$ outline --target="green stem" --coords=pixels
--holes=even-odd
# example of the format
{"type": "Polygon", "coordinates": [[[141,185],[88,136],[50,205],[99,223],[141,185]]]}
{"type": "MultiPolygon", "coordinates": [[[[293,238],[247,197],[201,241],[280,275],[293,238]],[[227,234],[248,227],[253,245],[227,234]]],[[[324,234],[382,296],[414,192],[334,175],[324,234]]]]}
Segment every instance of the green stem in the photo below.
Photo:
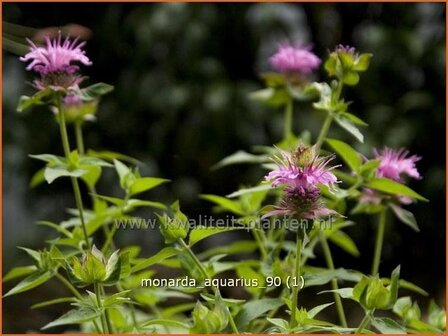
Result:
{"type": "Polygon", "coordinates": [[[381,256],[382,247],[384,238],[384,234],[386,222],[386,209],[384,208],[380,211],[379,218],[378,228],[375,245],[374,256],[372,267],[372,274],[373,276],[377,274],[379,270],[379,267],[381,256]]]}
{"type": "Polygon", "coordinates": [[[318,153],[327,135],[333,120],[333,115],[330,113],[328,113],[322,127],[315,146],[316,150],[317,154],[318,153]]]}
{"type": "MultiPolygon", "coordinates": [[[[332,257],[330,248],[328,244],[327,239],[324,233],[320,231],[319,236],[320,240],[323,250],[326,262],[329,269],[333,271],[335,269],[334,264],[332,257]]],[[[336,305],[338,315],[341,325],[345,328],[347,327],[347,323],[345,314],[341,298],[335,291],[334,293],[334,298],[336,305]]],[[[334,291],[339,290],[338,286],[337,279],[333,278],[331,282],[333,292],[334,291]]]]}
{"type": "MultiPolygon", "coordinates": [[[[84,217],[84,211],[82,199],[78,181],[76,177],[71,177],[71,179],[75,200],[76,206],[78,210],[82,229],[87,249],[90,251],[91,247],[84,217]]],[[[57,99],[58,105],[58,111],[60,131],[61,138],[64,152],[67,163],[70,159],[70,147],[69,143],[66,123],[65,116],[62,105],[62,98],[60,95],[57,99]]],[[[106,329],[103,325],[103,331],[109,334],[109,328],[107,328],[107,324],[111,324],[109,320],[106,313],[100,317],[103,324],[106,324],[106,329]],[[104,323],[103,319],[108,321],[104,323]]],[[[100,301],[100,292],[101,288],[97,285],[95,285],[95,293],[100,301]]],[[[81,148],[84,152],[83,142],[81,148]]],[[[98,302],[101,304],[101,301],[98,302]]],[[[77,136],[78,139],[78,133],[77,136]]]]}
{"type": "Polygon", "coordinates": [[[268,256],[268,255],[265,244],[266,239],[263,232],[256,228],[253,228],[252,231],[254,237],[258,245],[263,260],[267,260],[268,256]]]}
{"type": "MultiPolygon", "coordinates": [[[[98,308],[101,310],[102,310],[102,303],[101,298],[99,285],[96,282],[94,285],[94,291],[96,295],[98,308]]],[[[103,333],[108,334],[110,333],[105,317],[105,315],[103,312],[100,317],[103,333]]]]}
{"type": "MultiPolygon", "coordinates": [[[[333,110],[329,110],[328,109],[326,118],[322,127],[315,146],[316,146],[316,152],[318,153],[328,133],[333,120],[333,110]]],[[[343,87],[343,82],[339,81],[336,88],[331,98],[332,102],[333,107],[340,99],[343,87]]]]}
{"type": "Polygon", "coordinates": [[[291,97],[286,104],[284,114],[284,140],[288,139],[293,133],[292,130],[292,125],[293,105],[293,100],[291,97]]]}
{"type": "MultiPolygon", "coordinates": [[[[201,262],[194,253],[191,249],[185,242],[181,237],[177,240],[184,249],[191,257],[205,278],[210,278],[207,271],[201,262]]],[[[227,313],[229,318],[229,322],[233,333],[235,334],[239,334],[239,332],[232,315],[228,307],[227,308],[227,313]]],[[[212,288],[215,294],[222,298],[222,297],[218,288],[212,285],[212,288]]]]}
{"type": "MultiPolygon", "coordinates": [[[[82,129],[82,121],[76,121],[74,124],[74,133],[75,133],[77,149],[80,155],[85,155],[84,139],[82,129]]],[[[113,239],[113,234],[110,238],[111,231],[107,225],[103,225],[102,228],[105,236],[112,249],[115,249],[115,245],[113,239]]],[[[89,187],[89,192],[91,195],[91,199],[94,206],[97,200],[97,194],[95,186],[89,187]]],[[[102,250],[106,254],[107,250],[104,246],[102,250]]]]}
{"type": "Polygon", "coordinates": [[[83,298],[81,294],[79,292],[65,277],[58,273],[57,274],[56,272],[55,277],[71,291],[74,296],[80,300],[83,300],[83,298]]]}
{"type": "MultiPolygon", "coordinates": [[[[58,113],[61,139],[64,152],[67,163],[70,159],[70,147],[68,137],[66,124],[65,119],[65,115],[62,106],[62,99],[60,95],[57,99],[58,103],[58,113]]],[[[83,214],[83,207],[81,195],[79,187],[78,181],[75,177],[71,177],[71,179],[76,205],[78,209],[80,219],[85,241],[86,243],[86,247],[90,250],[91,246],[89,241],[83,214]]]]}
{"type": "MultiPolygon", "coordinates": [[[[55,276],[77,299],[82,300],[83,300],[83,298],[81,294],[79,292],[65,277],[58,273],[56,273],[55,276]]],[[[94,319],[93,323],[97,333],[100,333],[100,329],[96,321],[94,319]]]]}
{"type": "Polygon", "coordinates": [[[82,199],[78,181],[75,177],[71,177],[71,180],[73,188],[75,199],[76,205],[78,209],[80,221],[81,221],[81,225],[86,243],[87,249],[89,250],[91,249],[91,245],[89,240],[85,222],[84,215],[82,199]]]}
{"type": "Polygon", "coordinates": [[[290,327],[291,329],[295,328],[297,324],[296,315],[297,308],[298,302],[299,286],[297,286],[297,279],[299,279],[301,274],[301,268],[302,240],[300,236],[300,232],[298,229],[296,239],[296,261],[294,270],[292,276],[293,287],[292,292],[292,297],[291,301],[292,301],[290,321],[290,327]]]}
{"type": "Polygon", "coordinates": [[[360,324],[358,328],[356,329],[355,334],[360,334],[363,332],[364,328],[366,328],[371,318],[371,316],[373,313],[373,311],[367,311],[365,315],[360,324]]]}
{"type": "Polygon", "coordinates": [[[77,148],[80,155],[84,155],[85,151],[83,136],[82,131],[82,121],[76,121],[74,124],[75,135],[76,139],[77,148]]]}
{"type": "MultiPolygon", "coordinates": [[[[114,333],[114,331],[111,323],[109,311],[106,309],[105,308],[104,314],[107,327],[109,331],[109,333],[114,333]]],[[[106,294],[105,292],[104,287],[104,286],[100,284],[98,284],[98,288],[100,292],[100,293],[104,298],[106,294]]]]}

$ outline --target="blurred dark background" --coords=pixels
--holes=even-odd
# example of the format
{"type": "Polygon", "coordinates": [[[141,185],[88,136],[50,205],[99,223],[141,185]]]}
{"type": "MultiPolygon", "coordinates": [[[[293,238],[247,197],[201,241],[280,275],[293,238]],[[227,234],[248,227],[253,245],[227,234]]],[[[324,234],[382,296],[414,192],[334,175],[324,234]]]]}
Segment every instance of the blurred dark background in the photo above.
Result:
{"type": "MultiPolygon", "coordinates": [[[[3,4],[3,20],[37,29],[74,23],[90,28],[91,34],[86,50],[94,65],[82,68],[91,83],[101,81],[113,84],[116,90],[104,98],[95,123],[88,124],[85,131],[87,147],[111,150],[128,154],[143,161],[142,174],[170,178],[172,182],[147,194],[147,198],[170,202],[178,198],[185,212],[192,217],[210,212],[210,205],[197,197],[199,193],[229,194],[241,184],[257,183],[264,171],[252,166],[235,166],[216,171],[210,169],[214,163],[239,149],[250,150],[253,145],[270,145],[280,140],[282,131],[282,113],[249,100],[247,94],[263,87],[258,74],[269,69],[267,59],[275,50],[278,43],[286,39],[303,41],[314,46],[314,51],[323,58],[339,43],[353,45],[360,51],[375,54],[369,71],[363,74],[358,87],[346,89],[345,96],[353,102],[349,110],[368,122],[365,145],[358,144],[335,127],[330,133],[349,141],[367,157],[372,146],[406,147],[424,158],[417,164],[424,180],[412,182],[411,187],[429,199],[430,203],[418,203],[408,207],[416,216],[422,232],[418,233],[395,221],[387,229],[381,269],[385,277],[398,264],[402,264],[402,277],[426,289],[440,304],[444,305],[445,283],[445,4],[427,3],[399,4],[366,3],[358,4],[185,4],[107,4],[55,3],[15,4],[3,4]]],[[[32,174],[42,166],[28,157],[29,153],[61,153],[58,130],[50,111],[38,108],[21,115],[14,111],[21,94],[32,94],[33,90],[28,83],[32,78],[16,55],[3,50],[3,275],[14,266],[27,264],[29,260],[16,246],[39,248],[53,233],[33,224],[36,220],[45,219],[57,222],[67,217],[64,208],[74,206],[70,186],[62,180],[30,190],[28,185],[32,174]]],[[[23,332],[35,330],[63,312],[61,306],[31,311],[29,305],[60,295],[66,291],[55,283],[3,300],[4,332],[23,332]]],[[[354,218],[358,225],[347,230],[358,244],[362,256],[354,258],[333,246],[336,267],[354,268],[369,273],[375,233],[374,219],[359,216],[354,218]]],[[[142,255],[150,255],[160,249],[162,241],[158,232],[121,232],[118,245],[139,244],[143,246],[142,255]]],[[[309,128],[315,138],[322,122],[319,112],[296,108],[294,126],[296,133],[309,128]]],[[[113,171],[108,171],[99,185],[99,193],[121,195],[113,171]]],[[[418,296],[418,301],[425,307],[428,299],[418,296]]],[[[324,265],[319,256],[312,264],[324,265]]],[[[223,244],[223,240],[211,240],[210,244],[223,244]]],[[[323,71],[319,76],[322,81],[327,79],[323,71]]],[[[13,284],[4,285],[4,292],[13,284]]]]}

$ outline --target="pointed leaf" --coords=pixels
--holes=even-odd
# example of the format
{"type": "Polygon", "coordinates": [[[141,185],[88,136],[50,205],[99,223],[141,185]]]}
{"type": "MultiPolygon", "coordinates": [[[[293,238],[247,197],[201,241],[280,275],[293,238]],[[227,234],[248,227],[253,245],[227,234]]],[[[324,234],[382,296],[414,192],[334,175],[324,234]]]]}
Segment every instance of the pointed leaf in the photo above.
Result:
{"type": "Polygon", "coordinates": [[[409,226],[414,230],[418,232],[420,231],[413,213],[400,207],[400,206],[394,204],[390,204],[390,207],[400,221],[409,226]]]}
{"type": "Polygon", "coordinates": [[[133,195],[143,192],[147,191],[156,187],[161,184],[169,181],[170,180],[159,178],[150,177],[146,177],[144,178],[140,178],[136,179],[134,183],[132,185],[130,190],[130,194],[133,195]]]}
{"type": "Polygon", "coordinates": [[[359,171],[362,164],[362,161],[360,156],[352,147],[345,143],[339,140],[333,139],[326,139],[327,142],[333,149],[351,169],[352,171],[357,172],[359,171]]]}
{"type": "Polygon", "coordinates": [[[397,195],[408,196],[415,199],[423,201],[428,201],[428,200],[414,191],[408,187],[404,185],[389,179],[385,178],[376,178],[365,184],[367,187],[378,190],[384,192],[397,195]]]}
{"type": "Polygon", "coordinates": [[[4,295],[3,297],[5,297],[24,292],[32,289],[39,286],[47,281],[52,277],[52,273],[48,271],[44,272],[37,272],[33,273],[19,283],[4,295]]]}
{"type": "Polygon", "coordinates": [[[57,319],[49,323],[42,328],[42,330],[57,326],[75,324],[79,324],[91,321],[99,317],[100,316],[100,312],[87,307],[83,307],[71,310],[57,319]]]}

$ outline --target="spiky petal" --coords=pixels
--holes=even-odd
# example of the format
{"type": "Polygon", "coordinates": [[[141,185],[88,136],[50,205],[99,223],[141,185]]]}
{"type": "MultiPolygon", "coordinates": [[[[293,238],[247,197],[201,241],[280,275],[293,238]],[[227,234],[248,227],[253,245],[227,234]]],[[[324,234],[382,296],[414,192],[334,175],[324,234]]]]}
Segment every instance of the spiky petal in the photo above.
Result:
{"type": "Polygon", "coordinates": [[[415,155],[409,156],[409,151],[404,149],[394,150],[386,147],[380,151],[374,150],[374,158],[380,160],[380,164],[377,171],[377,177],[383,177],[388,178],[401,183],[404,182],[403,176],[408,176],[415,179],[422,179],[415,165],[421,158],[415,155]]]}
{"type": "Polygon", "coordinates": [[[265,178],[272,183],[273,186],[285,185],[284,195],[279,205],[275,206],[273,210],[264,216],[267,217],[274,215],[289,215],[298,217],[304,219],[312,219],[337,213],[333,210],[326,208],[324,203],[321,198],[320,186],[326,186],[332,189],[337,182],[337,178],[331,171],[334,167],[328,168],[328,164],[333,158],[332,156],[321,158],[316,155],[314,147],[299,146],[295,151],[291,153],[281,150],[274,160],[277,164],[278,168],[270,172],[265,178]]]}
{"type": "Polygon", "coordinates": [[[66,88],[77,85],[83,79],[77,73],[79,69],[78,63],[88,66],[92,64],[82,48],[85,44],[85,42],[78,43],[78,38],[72,40],[68,37],[63,41],[60,31],[58,37],[52,40],[48,37],[44,37],[46,42],[45,46],[38,46],[28,39],[30,46],[30,51],[19,59],[24,62],[30,62],[26,69],[40,74],[41,78],[35,81],[35,86],[39,89],[43,89],[47,87],[58,88],[66,88]]]}

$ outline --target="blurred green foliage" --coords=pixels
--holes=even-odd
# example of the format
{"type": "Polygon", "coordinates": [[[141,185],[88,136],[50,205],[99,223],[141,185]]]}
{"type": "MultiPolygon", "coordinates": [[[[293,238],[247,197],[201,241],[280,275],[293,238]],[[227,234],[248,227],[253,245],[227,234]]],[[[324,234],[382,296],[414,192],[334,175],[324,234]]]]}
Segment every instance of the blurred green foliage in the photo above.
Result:
{"type": "MultiPolygon", "coordinates": [[[[116,85],[116,90],[105,98],[99,109],[98,120],[86,128],[86,144],[96,149],[107,148],[130,154],[142,161],[141,172],[172,180],[171,184],[158,189],[157,198],[170,202],[179,197],[185,211],[191,217],[210,212],[209,204],[197,197],[199,193],[227,194],[237,189],[240,183],[255,183],[265,173],[254,167],[238,166],[212,171],[210,166],[239,149],[249,150],[254,145],[270,145],[281,138],[283,113],[262,106],[248,99],[248,93],[263,87],[258,74],[269,69],[267,59],[282,40],[289,39],[310,43],[322,58],[339,43],[357,46],[357,50],[374,54],[369,71],[364,74],[358,87],[346,89],[348,98],[354,101],[349,110],[368,122],[365,145],[352,144],[368,157],[371,146],[406,147],[423,158],[417,165],[425,179],[410,186],[432,201],[412,206],[422,231],[418,234],[403,225],[393,225],[387,228],[382,269],[390,270],[401,262],[404,277],[420,285],[436,298],[444,295],[445,267],[445,4],[427,3],[399,4],[366,3],[358,4],[184,4],[102,4],[10,3],[3,5],[4,21],[35,28],[81,24],[93,32],[86,49],[95,66],[84,69],[93,82],[101,81],[116,85]]],[[[39,166],[26,155],[44,152],[60,152],[57,129],[50,111],[36,109],[25,115],[18,115],[15,111],[19,96],[33,90],[26,82],[31,79],[17,55],[4,51],[3,58],[3,222],[4,270],[23,262],[24,256],[16,251],[16,245],[36,245],[48,236],[48,231],[33,225],[37,219],[63,217],[62,209],[72,205],[68,186],[62,182],[29,190],[28,182],[39,166]]],[[[4,303],[4,332],[26,332],[22,326],[42,325],[59,311],[28,311],[28,305],[64,289],[56,287],[36,289],[26,297],[8,298],[4,303]]],[[[344,258],[344,266],[367,272],[371,259],[374,227],[362,217],[357,217],[358,224],[349,233],[359,242],[361,257],[352,258],[335,250],[335,259],[344,258]]],[[[299,105],[295,108],[294,131],[310,130],[314,136],[323,119],[319,113],[299,105]]],[[[163,238],[157,233],[122,232],[122,244],[132,241],[144,245],[147,256],[158,250],[163,238]]],[[[119,192],[119,186],[111,184],[112,178],[107,176],[99,188],[104,195],[119,192]]],[[[344,138],[344,134],[333,128],[329,136],[344,138]]]]}

